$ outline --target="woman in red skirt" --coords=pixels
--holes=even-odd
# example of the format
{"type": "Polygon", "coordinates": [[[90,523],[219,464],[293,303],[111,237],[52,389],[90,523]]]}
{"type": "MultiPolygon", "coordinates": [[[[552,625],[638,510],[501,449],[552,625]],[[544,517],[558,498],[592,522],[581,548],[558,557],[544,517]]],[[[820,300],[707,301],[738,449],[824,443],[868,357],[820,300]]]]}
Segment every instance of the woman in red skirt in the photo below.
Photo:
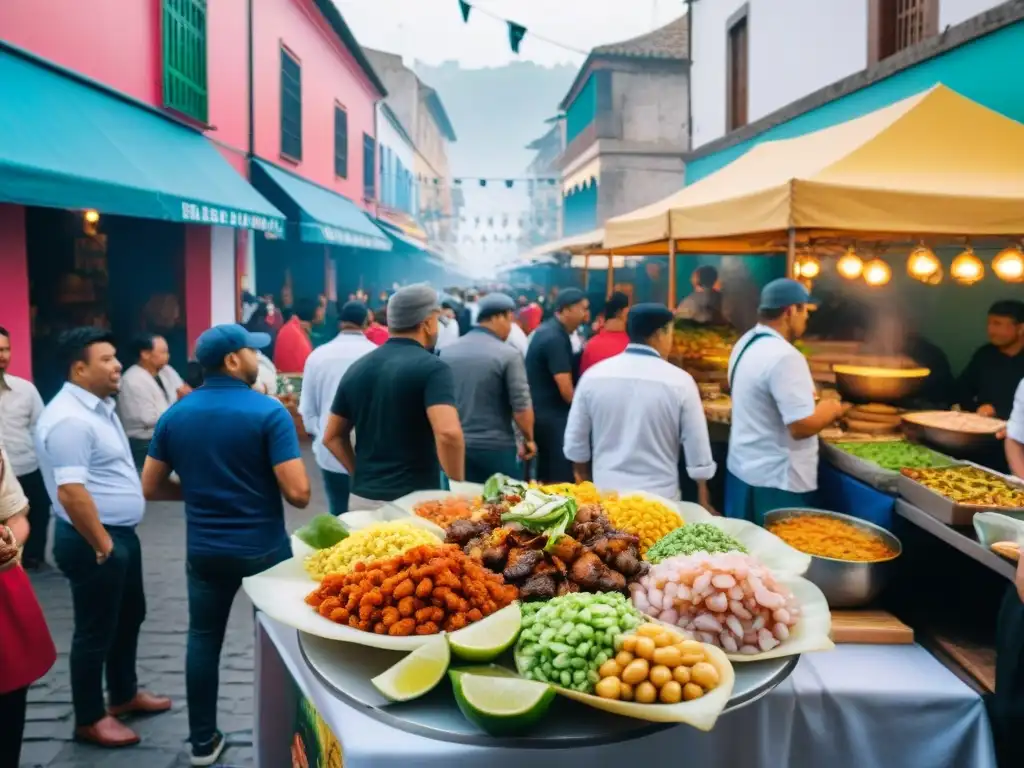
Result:
{"type": "Polygon", "coordinates": [[[26,517],[28,502],[15,475],[8,467],[6,455],[0,447],[0,719],[3,735],[0,739],[0,766],[18,766],[20,758],[29,686],[47,673],[56,660],[56,650],[28,576],[20,565],[20,547],[29,536],[29,525],[26,517]]]}

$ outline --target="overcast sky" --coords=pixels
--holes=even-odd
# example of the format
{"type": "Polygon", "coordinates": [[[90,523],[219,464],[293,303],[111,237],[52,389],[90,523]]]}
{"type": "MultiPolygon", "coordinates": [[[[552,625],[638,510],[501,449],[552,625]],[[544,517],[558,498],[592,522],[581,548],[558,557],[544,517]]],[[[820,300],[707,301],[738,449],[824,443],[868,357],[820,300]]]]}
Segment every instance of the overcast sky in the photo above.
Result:
{"type": "Polygon", "coordinates": [[[528,27],[518,58],[548,66],[563,63],[581,64],[586,51],[597,45],[629,38],[647,32],[679,16],[684,9],[683,0],[477,0],[468,24],[462,23],[458,0],[334,0],[361,44],[403,55],[409,61],[418,60],[435,65],[447,60],[457,60],[463,67],[472,68],[503,65],[517,58],[509,51],[507,27],[504,23],[484,15],[485,11],[528,27]],[[538,39],[532,33],[585,53],[581,54],[538,39]]]}

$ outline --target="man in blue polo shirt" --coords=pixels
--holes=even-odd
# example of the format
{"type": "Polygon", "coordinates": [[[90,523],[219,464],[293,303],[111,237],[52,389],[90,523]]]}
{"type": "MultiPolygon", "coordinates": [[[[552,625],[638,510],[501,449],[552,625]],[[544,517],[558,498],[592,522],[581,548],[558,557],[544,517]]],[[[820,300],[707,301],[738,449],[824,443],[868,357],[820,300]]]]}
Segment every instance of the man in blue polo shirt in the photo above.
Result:
{"type": "Polygon", "coordinates": [[[310,486],[300,454],[294,422],[281,402],[250,389],[259,376],[257,351],[270,343],[268,334],[249,332],[239,325],[218,325],[204,332],[197,341],[196,356],[204,371],[204,385],[166,411],[156,426],[142,474],[143,493],[148,500],[184,500],[187,525],[187,575],[189,610],[186,679],[192,766],[214,765],[225,747],[224,735],[217,730],[218,673],[220,652],[233,599],[243,580],[292,556],[285,526],[282,494],[292,505],[302,508],[309,504],[310,486]],[[180,484],[171,478],[172,471],[180,478],[180,484]]]}

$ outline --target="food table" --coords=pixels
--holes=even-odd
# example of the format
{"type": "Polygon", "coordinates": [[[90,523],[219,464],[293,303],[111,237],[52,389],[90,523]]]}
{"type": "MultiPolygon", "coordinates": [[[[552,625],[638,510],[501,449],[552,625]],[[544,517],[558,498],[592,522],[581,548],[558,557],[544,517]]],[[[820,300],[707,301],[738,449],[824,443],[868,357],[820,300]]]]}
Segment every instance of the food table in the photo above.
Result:
{"type": "Polygon", "coordinates": [[[339,741],[345,767],[354,768],[416,765],[421,768],[457,764],[465,768],[520,765],[525,760],[537,768],[577,765],[654,764],[671,753],[711,765],[775,768],[812,755],[814,764],[833,768],[873,766],[985,768],[996,765],[989,727],[981,698],[919,646],[839,646],[836,651],[802,656],[791,677],[762,699],[723,716],[713,731],[703,734],[683,725],[659,729],[635,739],[566,751],[472,746],[429,739],[384,724],[375,712],[346,705],[319,680],[301,654],[297,632],[259,613],[256,624],[256,712],[253,738],[257,765],[266,768],[293,765],[289,752],[295,736],[296,710],[306,698],[339,741]]]}

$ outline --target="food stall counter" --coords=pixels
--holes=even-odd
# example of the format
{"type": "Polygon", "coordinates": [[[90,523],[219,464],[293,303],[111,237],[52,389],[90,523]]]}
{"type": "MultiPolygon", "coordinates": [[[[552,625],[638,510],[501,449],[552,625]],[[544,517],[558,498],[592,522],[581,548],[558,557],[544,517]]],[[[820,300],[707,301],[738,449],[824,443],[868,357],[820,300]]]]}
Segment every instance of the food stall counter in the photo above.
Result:
{"type": "Polygon", "coordinates": [[[704,734],[686,726],[674,726],[634,738],[591,747],[546,750],[472,746],[427,738],[386,725],[367,708],[356,708],[340,700],[315,674],[302,656],[297,632],[258,612],[256,626],[256,720],[253,737],[257,763],[261,768],[313,764],[301,747],[303,732],[332,746],[319,748],[324,768],[390,768],[415,764],[420,768],[458,764],[462,768],[514,768],[528,762],[534,768],[569,768],[589,765],[656,764],[673,754],[708,765],[741,765],[747,768],[775,768],[792,763],[798,754],[810,764],[857,768],[867,765],[898,765],[904,768],[931,768],[936,765],[967,768],[996,766],[987,715],[981,697],[919,646],[839,645],[835,651],[802,656],[791,677],[761,699],[722,717],[713,731],[704,734]],[[315,710],[317,727],[303,727],[295,712],[315,710]]]}

